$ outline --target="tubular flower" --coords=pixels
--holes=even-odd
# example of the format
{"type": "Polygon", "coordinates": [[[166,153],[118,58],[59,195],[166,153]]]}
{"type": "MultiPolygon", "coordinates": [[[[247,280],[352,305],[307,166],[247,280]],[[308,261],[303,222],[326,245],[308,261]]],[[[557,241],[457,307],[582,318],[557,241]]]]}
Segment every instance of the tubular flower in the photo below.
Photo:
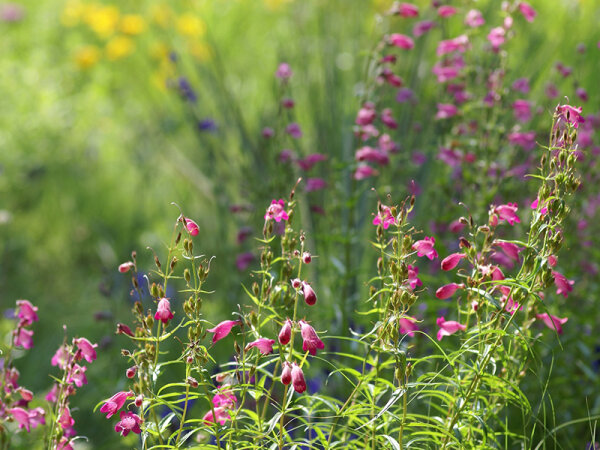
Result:
{"type": "Polygon", "coordinates": [[[568,321],[568,318],[560,318],[556,316],[550,315],[546,313],[541,314],[536,314],[537,319],[542,320],[546,326],[552,329],[557,331],[558,335],[563,333],[562,325],[568,321]]]}
{"type": "Polygon", "coordinates": [[[199,227],[196,222],[191,219],[187,218],[184,218],[185,221],[185,225],[187,230],[191,236],[197,236],[199,233],[199,227]]]}
{"type": "Polygon", "coordinates": [[[400,333],[405,334],[411,337],[413,337],[415,333],[414,332],[420,330],[416,324],[416,319],[413,317],[407,316],[399,319],[400,333]]]}
{"type": "Polygon", "coordinates": [[[103,413],[107,414],[106,418],[108,419],[113,416],[116,412],[122,408],[128,398],[134,396],[134,393],[131,391],[120,391],[107,400],[101,408],[99,412],[103,413]]]}
{"type": "Polygon", "coordinates": [[[438,318],[436,323],[440,328],[437,334],[437,340],[440,341],[442,340],[444,336],[449,336],[455,333],[459,330],[465,330],[466,326],[459,323],[455,321],[446,321],[443,316],[438,318]]]}
{"type": "Polygon", "coordinates": [[[278,200],[272,200],[271,204],[268,208],[264,217],[265,220],[270,220],[272,219],[279,223],[282,220],[287,221],[289,218],[289,216],[285,210],[285,201],[282,199],[278,200]]]}
{"type": "Polygon", "coordinates": [[[464,284],[462,284],[450,283],[439,288],[436,292],[436,297],[443,300],[447,299],[453,296],[456,291],[456,290],[464,288],[464,284]]]}
{"type": "Polygon", "coordinates": [[[28,330],[24,328],[19,328],[14,334],[14,345],[18,347],[19,345],[25,349],[29,349],[33,347],[33,334],[34,334],[32,330],[28,330]]]}
{"type": "Polygon", "coordinates": [[[382,205],[379,212],[372,221],[373,225],[382,225],[383,229],[388,229],[391,224],[396,224],[396,220],[391,211],[390,207],[382,205]]]}
{"type": "Polygon", "coordinates": [[[303,281],[302,284],[302,289],[304,298],[306,303],[310,306],[314,305],[317,301],[317,297],[316,294],[312,288],[309,284],[303,281]]]}
{"type": "Polygon", "coordinates": [[[292,365],[291,374],[291,378],[292,384],[296,392],[303,393],[306,389],[306,384],[303,372],[301,368],[294,362],[292,365]]]}
{"type": "Polygon", "coordinates": [[[245,351],[247,351],[251,348],[255,347],[258,348],[261,354],[265,355],[269,354],[273,352],[273,346],[275,342],[273,339],[259,338],[259,339],[249,344],[245,347],[245,351]]]}
{"type": "Polygon", "coordinates": [[[169,299],[163,298],[159,301],[157,310],[154,316],[154,320],[161,320],[165,326],[170,321],[173,317],[173,313],[171,312],[169,299]]]}
{"type": "Polygon", "coordinates": [[[226,337],[231,331],[233,327],[240,324],[240,321],[227,320],[220,323],[213,328],[206,331],[214,333],[212,340],[213,344],[222,339],[226,337]]]}
{"type": "Polygon", "coordinates": [[[292,322],[288,317],[282,327],[278,336],[279,342],[282,345],[286,345],[290,342],[291,338],[292,326],[292,322]]]}
{"type": "Polygon", "coordinates": [[[390,35],[389,39],[389,43],[392,45],[405,50],[410,50],[414,47],[414,43],[413,39],[406,35],[402,34],[395,33],[390,35]]]}
{"type": "Polygon", "coordinates": [[[445,271],[448,271],[454,269],[459,263],[462,259],[466,257],[467,256],[461,253],[453,253],[442,260],[441,265],[441,269],[445,271]]]}
{"type": "Polygon", "coordinates": [[[574,280],[568,280],[565,276],[558,272],[554,271],[552,273],[557,289],[556,293],[566,298],[568,297],[568,295],[573,289],[574,280]]]}
{"type": "Polygon", "coordinates": [[[494,209],[495,213],[498,214],[500,222],[504,220],[508,222],[511,226],[515,223],[520,223],[520,219],[516,213],[518,206],[516,203],[507,203],[509,204],[500,205],[494,209]]]}
{"type": "Polygon", "coordinates": [[[95,350],[98,346],[98,344],[93,344],[85,338],[79,338],[74,340],[74,342],[77,346],[80,353],[83,358],[89,363],[93,362],[97,358],[97,354],[95,350]]]}
{"type": "Polygon", "coordinates": [[[316,355],[318,349],[324,349],[324,344],[317,334],[313,327],[304,321],[302,320],[298,322],[301,328],[301,334],[303,341],[303,351],[309,351],[312,356],[316,355]]]}
{"type": "Polygon", "coordinates": [[[34,322],[39,320],[36,311],[38,311],[38,307],[33,306],[28,300],[17,300],[16,305],[17,303],[18,311],[17,316],[20,320],[22,326],[26,326],[30,325],[34,322]]]}
{"type": "Polygon", "coordinates": [[[437,251],[434,249],[435,239],[432,237],[426,237],[422,240],[417,241],[413,244],[412,248],[417,251],[417,255],[420,257],[425,256],[431,260],[438,257],[437,251]]]}
{"type": "Polygon", "coordinates": [[[127,411],[120,411],[120,420],[115,426],[115,431],[121,434],[121,436],[126,436],[132,431],[137,434],[141,433],[140,425],[141,423],[141,418],[137,415],[131,412],[127,411]]]}
{"type": "Polygon", "coordinates": [[[283,367],[281,377],[281,382],[285,385],[289,385],[292,380],[292,367],[290,363],[286,361],[285,361],[283,365],[283,367]]]}

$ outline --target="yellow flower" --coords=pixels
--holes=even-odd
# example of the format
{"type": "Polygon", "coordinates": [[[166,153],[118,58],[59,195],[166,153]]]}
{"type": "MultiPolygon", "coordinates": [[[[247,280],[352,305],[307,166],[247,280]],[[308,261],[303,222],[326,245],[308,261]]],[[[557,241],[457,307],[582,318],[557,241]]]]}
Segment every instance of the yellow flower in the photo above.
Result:
{"type": "Polygon", "coordinates": [[[197,17],[190,13],[186,13],[181,16],[177,19],[177,28],[180,33],[186,36],[190,37],[195,38],[199,37],[204,34],[205,30],[205,25],[203,21],[197,17]]]}
{"type": "Polygon", "coordinates": [[[168,5],[162,4],[154,4],[151,8],[151,14],[152,20],[160,26],[165,28],[169,25],[172,16],[172,12],[168,5]]]}
{"type": "Polygon", "coordinates": [[[122,36],[118,36],[113,38],[108,42],[106,46],[106,50],[107,58],[111,60],[117,60],[123,58],[127,56],[133,52],[135,48],[134,42],[129,38],[122,36]]]}
{"type": "Polygon", "coordinates": [[[137,35],[143,32],[146,28],[146,24],[144,19],[139,15],[129,14],[131,15],[124,15],[121,20],[120,28],[123,33],[131,35],[137,35]]]}
{"type": "Polygon", "coordinates": [[[77,52],[75,56],[75,60],[80,69],[84,70],[89,68],[95,65],[98,61],[100,57],[100,50],[95,46],[89,45],[82,48],[77,52]]]}
{"type": "Polygon", "coordinates": [[[114,6],[103,6],[97,7],[91,6],[87,11],[85,20],[89,27],[97,34],[102,37],[108,37],[115,32],[119,19],[120,14],[118,9],[114,6]]]}
{"type": "Polygon", "coordinates": [[[61,16],[61,21],[64,26],[72,27],[78,25],[85,11],[84,5],[78,1],[69,1],[65,6],[61,16]]]}

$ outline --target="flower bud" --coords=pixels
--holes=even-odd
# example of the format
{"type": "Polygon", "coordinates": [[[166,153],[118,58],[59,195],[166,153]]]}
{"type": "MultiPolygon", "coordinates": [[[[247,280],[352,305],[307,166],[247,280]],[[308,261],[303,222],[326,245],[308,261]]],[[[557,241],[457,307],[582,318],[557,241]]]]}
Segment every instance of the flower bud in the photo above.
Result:
{"type": "Polygon", "coordinates": [[[194,378],[190,376],[190,377],[187,378],[187,383],[193,388],[197,388],[199,385],[198,381],[194,378]]]}
{"type": "Polygon", "coordinates": [[[120,273],[127,273],[127,272],[135,267],[133,262],[129,261],[126,262],[119,265],[118,269],[120,273]]]}
{"type": "Polygon", "coordinates": [[[281,376],[281,382],[285,385],[289,385],[292,380],[292,367],[289,362],[285,361],[283,364],[283,368],[281,376]]]}
{"type": "Polygon", "coordinates": [[[302,256],[302,257],[304,264],[310,264],[312,260],[312,257],[310,253],[308,252],[304,252],[302,256]]]}
{"type": "Polygon", "coordinates": [[[280,331],[278,338],[281,345],[286,345],[290,342],[291,338],[292,327],[292,323],[290,319],[286,319],[286,320],[280,331]]]}
{"type": "Polygon", "coordinates": [[[137,366],[132,366],[126,370],[126,375],[128,379],[134,378],[137,372],[137,366]]]}
{"type": "Polygon", "coordinates": [[[308,283],[304,282],[302,282],[303,292],[304,298],[306,303],[310,306],[314,305],[316,303],[317,299],[317,298],[316,294],[312,288],[308,283]]]}
{"type": "Polygon", "coordinates": [[[303,393],[306,389],[306,384],[303,372],[301,368],[295,363],[293,363],[291,371],[291,378],[292,384],[296,392],[303,393]]]}
{"type": "Polygon", "coordinates": [[[135,406],[139,408],[140,407],[142,406],[143,402],[143,395],[139,394],[135,399],[135,406]]]}

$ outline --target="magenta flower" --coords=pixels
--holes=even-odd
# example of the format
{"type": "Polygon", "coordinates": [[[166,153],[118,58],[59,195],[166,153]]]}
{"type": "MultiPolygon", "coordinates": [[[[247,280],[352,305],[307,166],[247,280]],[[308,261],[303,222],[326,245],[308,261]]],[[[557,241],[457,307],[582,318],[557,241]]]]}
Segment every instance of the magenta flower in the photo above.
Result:
{"type": "Polygon", "coordinates": [[[89,363],[97,359],[97,354],[95,349],[99,344],[93,344],[85,338],[79,338],[74,340],[74,344],[76,344],[81,355],[79,359],[82,357],[89,363]]]}
{"type": "Polygon", "coordinates": [[[70,410],[68,406],[64,406],[62,410],[60,415],[57,421],[61,426],[64,429],[72,428],[75,422],[70,413],[70,410]]]}
{"type": "Polygon", "coordinates": [[[406,35],[397,33],[389,35],[389,43],[392,45],[402,49],[409,50],[414,48],[414,43],[413,39],[406,35]]]}
{"type": "Polygon", "coordinates": [[[303,341],[303,351],[309,351],[312,356],[316,355],[318,349],[324,349],[324,344],[317,334],[313,327],[301,319],[298,323],[301,328],[301,334],[303,341]]]}
{"type": "Polygon", "coordinates": [[[289,64],[287,63],[281,63],[276,71],[275,76],[280,79],[285,80],[283,81],[290,79],[293,74],[293,73],[289,64]]]}
{"type": "Polygon", "coordinates": [[[528,22],[533,22],[536,16],[537,16],[537,12],[535,11],[531,5],[525,2],[519,2],[518,6],[520,11],[528,22]]]}
{"type": "Polygon", "coordinates": [[[137,415],[131,412],[127,411],[120,411],[120,420],[115,426],[115,431],[123,436],[127,436],[131,432],[138,434],[142,433],[140,427],[141,422],[141,418],[137,415]]]}
{"type": "Polygon", "coordinates": [[[299,125],[300,124],[294,123],[290,123],[286,128],[286,133],[290,135],[292,138],[297,139],[301,138],[303,134],[299,125]]]}
{"type": "Polygon", "coordinates": [[[249,344],[245,347],[245,351],[247,351],[251,348],[255,347],[258,348],[261,354],[265,355],[269,354],[273,352],[273,346],[275,342],[273,339],[259,338],[259,339],[249,344]]]}
{"type": "Polygon", "coordinates": [[[34,333],[32,330],[28,330],[24,328],[20,327],[14,334],[14,340],[13,342],[16,347],[20,346],[25,349],[29,349],[33,347],[33,341],[32,337],[34,333]]]}
{"type": "Polygon", "coordinates": [[[514,101],[512,105],[514,115],[516,119],[522,122],[526,122],[530,120],[532,115],[531,110],[531,105],[529,101],[520,99],[514,101]]]}
{"type": "Polygon", "coordinates": [[[290,363],[286,361],[283,363],[283,367],[281,375],[281,380],[282,384],[287,385],[289,385],[292,380],[292,367],[290,363]]]}
{"type": "Polygon", "coordinates": [[[184,218],[185,224],[187,230],[191,236],[197,236],[199,233],[199,228],[196,222],[191,219],[187,218],[184,218]]]}
{"type": "Polygon", "coordinates": [[[41,408],[36,408],[33,410],[28,411],[20,407],[15,407],[7,411],[12,415],[14,419],[19,425],[19,429],[25,428],[27,432],[30,432],[30,429],[36,427],[40,424],[45,424],[44,414],[44,410],[41,408]]]}
{"type": "Polygon", "coordinates": [[[214,333],[212,340],[213,344],[226,337],[230,333],[232,328],[237,325],[241,323],[239,320],[227,320],[220,323],[213,328],[206,331],[214,333]]]}
{"type": "Polygon", "coordinates": [[[456,8],[453,7],[448,5],[443,5],[439,7],[438,6],[437,12],[440,17],[445,18],[450,17],[456,14],[457,12],[456,8]]]}
{"type": "Polygon", "coordinates": [[[392,116],[392,110],[389,108],[387,108],[382,111],[381,116],[381,120],[388,128],[395,129],[399,126],[397,122],[392,116]]]}
{"type": "Polygon", "coordinates": [[[122,408],[128,398],[133,397],[134,393],[131,391],[120,391],[115,394],[105,402],[103,406],[100,408],[100,412],[107,414],[106,418],[108,419],[113,416],[116,412],[122,408]]]}
{"type": "Polygon", "coordinates": [[[512,243],[503,241],[495,241],[492,245],[500,247],[503,252],[507,256],[512,260],[517,261],[519,260],[519,254],[523,249],[512,243]]]}
{"type": "Polygon", "coordinates": [[[490,42],[494,50],[498,49],[505,41],[505,29],[502,27],[497,27],[492,29],[488,35],[487,38],[490,42]]]}
{"type": "Polygon", "coordinates": [[[573,289],[574,280],[568,280],[565,276],[558,272],[554,271],[552,273],[557,290],[556,293],[566,298],[568,297],[568,295],[573,289]]]}
{"type": "Polygon", "coordinates": [[[64,346],[60,346],[55,353],[51,360],[51,364],[54,366],[58,366],[61,370],[65,369],[68,363],[70,358],[70,354],[68,350],[64,346]]]}
{"type": "Polygon", "coordinates": [[[324,179],[320,178],[308,178],[306,182],[306,186],[305,188],[306,192],[311,192],[321,190],[327,187],[327,183],[324,179]]]}
{"type": "Polygon", "coordinates": [[[301,368],[294,362],[292,366],[291,374],[291,378],[292,384],[296,392],[303,393],[306,389],[306,384],[303,372],[301,368]]]}
{"type": "Polygon", "coordinates": [[[517,145],[521,147],[526,150],[532,150],[535,146],[535,139],[536,135],[534,131],[529,132],[514,132],[508,134],[508,139],[511,144],[517,145]]]}
{"type": "Polygon", "coordinates": [[[270,127],[264,127],[261,133],[264,138],[268,139],[273,137],[275,133],[275,131],[270,127]]]}
{"type": "Polygon", "coordinates": [[[507,312],[512,315],[516,311],[519,309],[523,310],[523,307],[519,305],[516,301],[514,301],[512,297],[503,297],[504,301],[504,307],[507,312]]]}
{"type": "Polygon", "coordinates": [[[445,271],[448,271],[454,269],[459,263],[462,259],[466,257],[467,256],[461,253],[453,253],[442,260],[441,265],[441,269],[445,271]]]}
{"type": "Polygon", "coordinates": [[[159,301],[157,310],[154,316],[154,320],[161,320],[165,326],[170,321],[173,317],[173,313],[171,312],[169,299],[165,298],[161,298],[159,301]]]}
{"type": "Polygon", "coordinates": [[[530,87],[529,82],[527,78],[517,78],[512,85],[512,89],[519,92],[526,94],[530,92],[530,87]]]}
{"type": "Polygon", "coordinates": [[[50,391],[46,394],[45,399],[46,401],[51,402],[51,403],[56,402],[58,394],[58,384],[54,383],[50,391]]]}
{"type": "Polygon", "coordinates": [[[388,155],[380,151],[369,146],[365,146],[355,151],[355,159],[358,161],[365,161],[374,162],[378,164],[383,166],[389,164],[389,159],[388,155]]]}
{"type": "Polygon", "coordinates": [[[282,199],[278,200],[273,200],[268,208],[264,217],[265,220],[270,220],[272,219],[279,223],[282,220],[286,221],[289,219],[289,215],[285,210],[285,201],[282,199]]]}
{"type": "Polygon", "coordinates": [[[437,48],[436,52],[437,56],[443,56],[443,55],[457,51],[463,53],[466,51],[469,41],[467,35],[461,35],[452,39],[440,41],[437,48]]]}
{"type": "Polygon", "coordinates": [[[306,158],[295,161],[302,170],[307,171],[311,169],[316,163],[327,160],[327,155],[319,153],[312,153],[314,154],[309,154],[306,158]]]}
{"type": "Polygon", "coordinates": [[[134,378],[137,372],[137,366],[135,365],[131,367],[129,367],[126,371],[126,377],[130,379],[134,378]]]}
{"type": "Polygon", "coordinates": [[[458,109],[455,105],[451,104],[444,104],[438,103],[437,106],[438,110],[435,116],[436,119],[446,119],[454,116],[458,113],[458,109]]]}
{"type": "Polygon", "coordinates": [[[444,336],[449,336],[455,333],[459,330],[465,330],[466,326],[459,323],[455,321],[446,321],[444,317],[438,317],[436,323],[440,328],[437,334],[437,340],[440,341],[442,340],[444,336]]]}
{"type": "Polygon", "coordinates": [[[128,261],[119,265],[118,270],[121,273],[126,273],[135,267],[134,263],[130,261],[128,261]]]}
{"type": "Polygon", "coordinates": [[[317,301],[317,297],[316,294],[312,288],[309,284],[303,281],[302,284],[302,289],[304,298],[306,303],[310,306],[314,305],[317,301]]]}
{"type": "Polygon", "coordinates": [[[281,345],[286,345],[290,342],[291,338],[292,326],[292,322],[288,317],[284,323],[279,333],[278,338],[281,345]]]}
{"type": "Polygon", "coordinates": [[[374,121],[377,116],[375,109],[375,105],[370,102],[366,102],[363,106],[358,112],[357,117],[355,121],[356,124],[362,126],[370,125],[374,121]]]}
{"type": "Polygon", "coordinates": [[[79,364],[74,364],[71,371],[68,376],[67,383],[74,383],[78,387],[80,387],[87,383],[87,379],[85,373],[88,367],[77,365],[79,364]]]}
{"type": "Polygon", "coordinates": [[[467,13],[465,17],[465,24],[473,28],[479,27],[485,24],[485,21],[480,11],[475,9],[470,9],[467,13]]]}
{"type": "Polygon", "coordinates": [[[38,311],[38,307],[33,306],[28,300],[17,300],[16,304],[18,308],[17,316],[20,320],[20,326],[26,326],[30,325],[34,322],[39,320],[36,311],[38,311]]]}
{"type": "Polygon", "coordinates": [[[213,415],[213,411],[209,410],[204,416],[202,420],[203,420],[205,424],[209,425],[215,423],[215,417],[216,415],[216,420],[220,425],[224,425],[226,421],[230,419],[230,415],[227,408],[218,407],[214,409],[214,416],[213,415]]]}
{"type": "Polygon", "coordinates": [[[382,225],[383,229],[387,229],[392,224],[396,224],[396,220],[391,211],[390,207],[383,205],[381,205],[379,213],[375,217],[372,222],[374,226],[382,225]]]}
{"type": "Polygon", "coordinates": [[[557,257],[553,255],[549,255],[547,261],[549,266],[551,267],[555,267],[557,263],[557,257]]]}
{"type": "Polygon", "coordinates": [[[556,316],[550,315],[544,313],[542,314],[536,314],[537,319],[542,320],[547,327],[557,331],[558,335],[563,333],[562,325],[568,321],[568,318],[560,318],[556,316]]]}
{"type": "Polygon", "coordinates": [[[237,254],[236,261],[236,266],[239,271],[243,271],[247,269],[252,262],[254,261],[255,257],[253,253],[251,252],[245,252],[238,255],[237,254]]]}
{"type": "Polygon", "coordinates": [[[411,337],[413,337],[415,333],[414,332],[420,330],[416,324],[416,318],[408,316],[399,319],[400,333],[405,334],[411,337]]]}
{"type": "Polygon", "coordinates": [[[226,388],[222,388],[219,393],[214,396],[212,400],[213,404],[216,408],[229,408],[234,407],[237,403],[237,398],[230,389],[226,388]]]}
{"type": "Polygon", "coordinates": [[[377,171],[371,167],[365,164],[362,164],[357,167],[352,177],[356,180],[363,180],[363,179],[378,175],[377,171]]]}
{"type": "Polygon", "coordinates": [[[565,120],[569,123],[575,128],[578,128],[579,124],[586,122],[581,115],[582,107],[575,107],[568,105],[559,105],[556,109],[556,113],[558,113],[560,118],[565,120]]]}
{"type": "Polygon", "coordinates": [[[424,20],[426,21],[421,21],[415,24],[412,31],[415,37],[419,37],[425,34],[437,25],[434,21],[424,20]]]}
{"type": "Polygon", "coordinates": [[[410,288],[414,290],[417,286],[422,286],[422,282],[418,277],[419,268],[415,266],[413,266],[409,264],[407,267],[408,276],[407,279],[410,288]]]}
{"type": "Polygon", "coordinates": [[[453,296],[456,290],[464,288],[464,284],[461,284],[451,283],[438,288],[438,289],[435,294],[438,299],[444,300],[449,298],[453,296]]]}
{"type": "Polygon", "coordinates": [[[419,10],[417,6],[413,4],[407,3],[402,3],[400,4],[395,4],[392,8],[392,14],[399,15],[405,18],[413,17],[417,17],[419,14],[419,10]]]}
{"type": "Polygon", "coordinates": [[[413,244],[412,248],[417,251],[417,255],[420,257],[425,256],[431,260],[438,257],[437,251],[434,249],[435,239],[432,237],[426,237],[422,240],[417,241],[413,244]]]}
{"type": "Polygon", "coordinates": [[[57,444],[56,450],[73,450],[72,441],[67,438],[68,437],[63,436],[57,444]]]}
{"type": "Polygon", "coordinates": [[[494,209],[495,213],[498,214],[500,221],[506,220],[511,226],[515,223],[520,223],[520,219],[516,213],[518,207],[517,203],[507,203],[509,204],[500,205],[494,209]]]}

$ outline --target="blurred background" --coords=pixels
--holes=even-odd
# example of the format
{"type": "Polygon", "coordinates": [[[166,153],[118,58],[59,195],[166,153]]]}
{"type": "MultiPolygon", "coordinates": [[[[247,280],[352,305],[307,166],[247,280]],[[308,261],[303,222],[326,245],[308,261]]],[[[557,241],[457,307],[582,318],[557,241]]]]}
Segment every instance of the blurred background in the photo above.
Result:
{"type": "MultiPolygon", "coordinates": [[[[88,383],[73,400],[78,432],[88,437],[92,448],[119,448],[110,424],[89,408],[123,387],[125,364],[118,359],[121,342],[114,334],[116,321],[127,321],[132,304],[130,279],[116,270],[136,249],[141,267],[151,268],[152,256],[147,247],[163,252],[180,209],[199,224],[202,253],[216,256],[208,283],[215,301],[205,303],[204,311],[213,323],[226,318],[244,299],[242,283],[249,286],[259,247],[252,237],[261,235],[264,211],[272,198],[286,198],[303,170],[284,162],[281,150],[290,150],[299,158],[319,152],[328,158],[314,167],[310,176],[326,180],[327,189],[300,189],[302,222],[318,264],[311,276],[321,300],[323,329],[348,329],[357,303],[364,299],[364,283],[374,272],[375,255],[365,244],[373,230],[367,228],[378,200],[391,191],[397,201],[410,194],[412,179],[421,187],[414,223],[428,231],[434,222],[450,221],[465,213],[457,203],[440,217],[435,210],[456,196],[454,184],[441,182],[450,173],[433,158],[425,165],[416,164],[410,155],[402,156],[375,181],[360,183],[352,178],[356,140],[353,129],[356,113],[369,92],[370,55],[388,26],[382,14],[393,2],[382,0],[241,0],[183,1],[140,0],[136,2],[27,0],[0,4],[0,303],[6,319],[0,323],[3,339],[10,339],[11,311],[16,300],[24,297],[39,307],[40,322],[35,325],[35,348],[17,361],[23,385],[37,393],[50,389],[50,359],[64,338],[63,323],[69,336],[84,336],[100,345],[98,360],[88,368],[88,383]],[[273,140],[263,135],[266,126],[280,133],[288,122],[301,124],[302,139],[273,140]],[[284,88],[274,74],[280,62],[289,62],[294,76],[284,88]],[[280,102],[287,97],[294,99],[294,109],[285,109],[280,102]]],[[[600,31],[600,2],[590,0],[530,1],[539,13],[534,26],[520,27],[508,46],[503,68],[511,80],[526,76],[539,106],[537,129],[549,130],[549,110],[564,97],[543,98],[549,82],[586,112],[597,113],[600,105],[600,31]],[[573,71],[567,78],[556,66],[557,61],[573,71]],[[585,87],[587,100],[576,97],[579,87],[585,87]]],[[[598,373],[594,361],[599,358],[598,319],[594,303],[598,290],[593,269],[588,281],[575,263],[567,270],[569,278],[577,278],[577,293],[568,302],[581,301],[581,320],[573,327],[585,334],[571,345],[568,331],[561,346],[573,348],[571,370],[556,376],[557,386],[585,379],[592,400],[585,408],[575,395],[562,420],[600,408],[598,373]]],[[[407,59],[405,80],[419,96],[419,104],[406,105],[397,137],[401,147],[432,156],[450,131],[430,124],[438,92],[426,54],[433,54],[440,34],[407,59]],[[424,131],[412,134],[417,122],[424,131]]],[[[516,192],[531,196],[536,186],[509,179],[486,198],[467,177],[462,200],[476,206],[484,217],[490,200],[516,192]]],[[[499,1],[453,2],[464,10],[475,5],[491,18],[499,14],[499,1]]],[[[582,250],[571,246],[572,253],[595,266],[600,259],[594,244],[582,250]]],[[[444,283],[426,271],[423,283],[436,287],[444,283]]],[[[451,27],[441,29],[441,36],[456,36],[451,27]]],[[[573,242],[579,240],[573,221],[573,242]]],[[[565,391],[566,406],[572,392],[565,391]]]]}

